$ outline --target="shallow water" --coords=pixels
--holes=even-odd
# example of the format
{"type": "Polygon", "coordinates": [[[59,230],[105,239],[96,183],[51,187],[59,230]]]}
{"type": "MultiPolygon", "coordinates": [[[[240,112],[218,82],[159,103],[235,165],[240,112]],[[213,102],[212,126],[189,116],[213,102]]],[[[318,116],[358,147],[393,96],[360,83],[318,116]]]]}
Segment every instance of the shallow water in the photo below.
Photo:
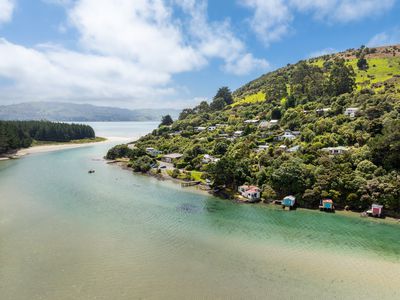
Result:
{"type": "MultiPolygon", "coordinates": [[[[74,149],[31,155],[20,160],[0,162],[0,299],[185,299],[192,298],[267,299],[356,299],[398,299],[400,295],[398,287],[400,280],[400,226],[371,222],[365,219],[301,210],[289,212],[270,206],[241,205],[181,189],[178,185],[135,174],[104,162],[101,158],[112,144],[108,143],[74,149]],[[96,174],[89,175],[86,170],[96,169],[96,174]]],[[[153,123],[93,123],[99,136],[128,137],[133,138],[151,130],[157,125],[153,123]]]]}

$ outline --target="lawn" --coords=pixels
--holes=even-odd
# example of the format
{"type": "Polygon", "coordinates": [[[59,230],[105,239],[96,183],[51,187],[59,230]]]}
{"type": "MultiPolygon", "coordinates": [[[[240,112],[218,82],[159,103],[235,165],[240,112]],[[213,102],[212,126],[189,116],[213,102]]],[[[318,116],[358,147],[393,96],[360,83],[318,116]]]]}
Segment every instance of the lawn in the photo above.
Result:
{"type": "Polygon", "coordinates": [[[246,96],[245,97],[244,99],[235,99],[235,102],[230,106],[234,107],[250,103],[254,103],[261,102],[265,101],[266,97],[266,95],[263,91],[258,92],[258,93],[246,96]]]}
{"type": "Polygon", "coordinates": [[[205,182],[204,179],[201,178],[201,177],[203,174],[203,172],[197,171],[191,171],[191,176],[193,180],[194,181],[198,181],[205,182]]]}

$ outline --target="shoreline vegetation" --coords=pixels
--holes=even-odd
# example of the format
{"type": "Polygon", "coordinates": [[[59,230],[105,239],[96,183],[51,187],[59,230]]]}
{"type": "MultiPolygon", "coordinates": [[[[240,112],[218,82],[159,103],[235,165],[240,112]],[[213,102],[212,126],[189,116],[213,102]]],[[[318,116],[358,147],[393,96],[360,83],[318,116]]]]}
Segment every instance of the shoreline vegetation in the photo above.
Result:
{"type": "MultiPolygon", "coordinates": [[[[174,184],[179,185],[186,190],[195,193],[200,193],[206,196],[213,196],[223,200],[232,201],[238,204],[258,205],[260,206],[271,205],[276,207],[276,209],[280,209],[280,205],[275,205],[273,200],[268,201],[264,199],[257,202],[252,202],[244,198],[237,195],[233,192],[216,193],[203,181],[196,185],[184,186],[189,181],[184,179],[175,178],[168,174],[168,172],[158,172],[153,169],[145,173],[139,172],[134,172],[135,174],[150,177],[162,181],[168,181],[174,184]]],[[[106,164],[115,165],[127,171],[132,171],[129,159],[123,158],[112,160],[108,160],[106,164]]],[[[387,217],[383,218],[363,218],[371,222],[387,224],[393,224],[400,225],[400,219],[391,217],[387,217]]],[[[335,214],[353,218],[360,217],[360,212],[348,210],[341,209],[335,210],[335,214]]],[[[298,207],[296,210],[303,211],[310,211],[317,212],[318,208],[313,209],[309,208],[298,207]]]]}
{"type": "Polygon", "coordinates": [[[102,137],[97,137],[90,139],[89,138],[76,140],[72,140],[68,142],[53,142],[33,141],[31,146],[27,148],[23,148],[14,150],[7,153],[0,154],[0,161],[8,160],[13,159],[18,159],[24,156],[31,154],[56,151],[77,148],[86,146],[97,143],[101,143],[106,141],[109,139],[102,137]]]}
{"type": "Polygon", "coordinates": [[[128,166],[135,172],[147,173],[151,172],[164,173],[171,177],[186,181],[188,185],[204,182],[219,196],[229,198],[240,193],[252,202],[262,199],[282,199],[284,208],[332,209],[362,212],[366,215],[400,218],[400,47],[392,46],[373,48],[363,46],[358,49],[350,49],[344,52],[298,62],[261,76],[233,92],[227,87],[221,87],[211,101],[204,101],[192,108],[183,109],[176,121],[167,115],[163,117],[158,128],[131,144],[117,145],[108,151],[107,159],[125,158],[129,160],[128,166]]]}

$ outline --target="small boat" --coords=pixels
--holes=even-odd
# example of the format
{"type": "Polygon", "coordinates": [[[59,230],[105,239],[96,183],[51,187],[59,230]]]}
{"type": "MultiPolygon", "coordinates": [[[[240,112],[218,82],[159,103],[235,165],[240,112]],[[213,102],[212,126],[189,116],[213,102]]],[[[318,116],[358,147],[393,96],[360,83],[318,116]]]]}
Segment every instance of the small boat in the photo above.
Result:
{"type": "Polygon", "coordinates": [[[87,172],[90,174],[92,174],[96,172],[94,171],[96,170],[92,169],[87,172]]]}

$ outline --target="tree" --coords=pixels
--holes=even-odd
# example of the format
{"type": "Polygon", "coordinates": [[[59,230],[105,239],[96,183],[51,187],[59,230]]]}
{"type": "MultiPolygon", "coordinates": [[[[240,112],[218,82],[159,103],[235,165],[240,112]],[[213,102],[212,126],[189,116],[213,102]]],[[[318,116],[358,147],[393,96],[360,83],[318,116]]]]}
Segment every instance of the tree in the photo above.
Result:
{"type": "Polygon", "coordinates": [[[329,87],[328,85],[329,93],[333,96],[337,96],[346,93],[352,92],[355,86],[355,74],[353,68],[350,66],[346,66],[344,59],[336,59],[332,66],[329,76],[329,87]]]}
{"type": "Polygon", "coordinates": [[[229,88],[227,87],[221,87],[218,91],[216,95],[214,96],[214,100],[218,98],[222,98],[225,101],[226,105],[229,105],[233,103],[233,99],[232,94],[229,88]]]}
{"type": "Polygon", "coordinates": [[[223,155],[227,152],[228,148],[228,146],[225,141],[221,141],[216,143],[213,150],[214,154],[219,155],[223,155]]]}
{"type": "Polygon", "coordinates": [[[194,112],[199,114],[203,114],[209,112],[210,108],[209,105],[206,101],[202,101],[201,103],[194,108],[194,112]]]}
{"type": "Polygon", "coordinates": [[[368,69],[369,67],[367,59],[366,60],[364,56],[363,56],[359,58],[357,62],[357,67],[360,69],[358,70],[362,70],[364,71],[368,69]]]}
{"type": "Polygon", "coordinates": [[[303,193],[306,187],[306,179],[307,175],[303,164],[301,160],[296,158],[285,162],[278,167],[278,168],[274,170],[271,176],[271,180],[272,186],[274,190],[279,191],[282,195],[297,194],[303,193]]]}
{"type": "Polygon", "coordinates": [[[172,124],[173,124],[173,120],[171,116],[169,114],[164,116],[163,115],[160,126],[168,126],[172,124]]]}
{"type": "Polygon", "coordinates": [[[194,113],[193,109],[187,108],[185,109],[183,109],[179,116],[179,120],[183,120],[187,118],[194,113]]]}
{"type": "Polygon", "coordinates": [[[285,104],[285,108],[292,108],[296,106],[296,100],[294,96],[293,95],[289,95],[291,96],[288,96],[286,101],[285,104]]]}
{"type": "Polygon", "coordinates": [[[276,107],[272,110],[271,115],[271,119],[276,120],[282,119],[281,118],[282,114],[280,109],[276,107]]]}
{"type": "Polygon", "coordinates": [[[211,102],[210,107],[210,109],[213,111],[217,111],[222,110],[226,105],[226,104],[225,100],[221,97],[217,98],[216,98],[211,102]]]}
{"type": "Polygon", "coordinates": [[[400,120],[390,120],[385,124],[381,135],[378,135],[370,141],[369,145],[370,145],[374,163],[379,166],[382,165],[386,169],[390,170],[395,169],[400,169],[400,120]]]}
{"type": "Polygon", "coordinates": [[[287,96],[287,90],[286,81],[284,77],[280,76],[273,76],[266,87],[265,92],[269,100],[274,101],[278,101],[287,96]]]}
{"type": "Polygon", "coordinates": [[[317,66],[311,65],[304,61],[302,61],[294,68],[291,74],[290,81],[291,91],[291,95],[295,97],[295,99],[304,99],[307,101],[310,99],[315,99],[320,96],[322,96],[324,92],[325,78],[324,74],[322,69],[317,66]]]}

